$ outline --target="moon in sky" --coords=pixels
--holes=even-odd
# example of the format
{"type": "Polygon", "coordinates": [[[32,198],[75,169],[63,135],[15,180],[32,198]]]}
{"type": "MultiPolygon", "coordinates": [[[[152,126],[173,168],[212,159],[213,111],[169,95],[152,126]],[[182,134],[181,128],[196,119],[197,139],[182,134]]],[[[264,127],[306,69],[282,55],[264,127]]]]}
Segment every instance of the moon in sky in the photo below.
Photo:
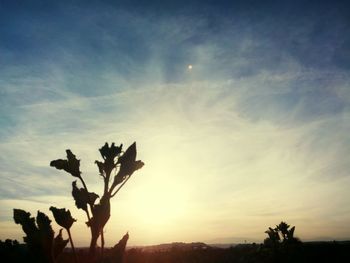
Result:
{"type": "Polygon", "coordinates": [[[190,63],[188,66],[188,70],[192,70],[193,67],[190,63]]]}

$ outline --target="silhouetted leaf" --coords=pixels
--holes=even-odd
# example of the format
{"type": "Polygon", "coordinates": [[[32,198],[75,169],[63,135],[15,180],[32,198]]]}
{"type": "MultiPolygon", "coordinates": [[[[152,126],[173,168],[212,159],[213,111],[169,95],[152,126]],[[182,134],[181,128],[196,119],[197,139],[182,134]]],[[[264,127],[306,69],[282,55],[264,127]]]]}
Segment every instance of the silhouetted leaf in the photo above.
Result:
{"type": "Polygon", "coordinates": [[[129,234],[127,232],[123,237],[111,250],[111,252],[109,258],[110,262],[113,262],[120,263],[124,262],[125,252],[126,245],[129,238],[129,234]]]}
{"type": "Polygon", "coordinates": [[[295,226],[294,226],[290,229],[289,233],[291,237],[293,237],[295,229],[295,226]]]}
{"type": "Polygon", "coordinates": [[[90,204],[92,207],[99,196],[96,194],[92,192],[88,192],[84,189],[86,188],[79,188],[76,186],[76,182],[75,180],[72,184],[72,196],[74,197],[75,203],[78,209],[82,209],[85,211],[87,211],[87,204],[90,204]]]}
{"type": "Polygon", "coordinates": [[[140,169],[144,166],[144,162],[140,161],[142,160],[138,160],[136,161],[135,161],[133,170],[135,171],[140,169]]]}
{"type": "Polygon", "coordinates": [[[288,231],[287,236],[288,240],[292,240],[295,239],[294,236],[295,226],[294,226],[288,231]]]}
{"type": "Polygon", "coordinates": [[[39,233],[38,229],[35,223],[35,219],[32,217],[30,217],[30,213],[20,209],[14,209],[14,220],[16,224],[20,224],[21,225],[23,230],[26,235],[23,239],[25,243],[27,243],[29,246],[33,245],[30,243],[34,243],[37,242],[38,237],[39,233]]]}
{"type": "Polygon", "coordinates": [[[126,166],[129,164],[134,162],[136,158],[137,151],[136,150],[136,142],[135,142],[131,145],[130,145],[123,155],[118,159],[118,163],[123,164],[126,166]]]}
{"type": "Polygon", "coordinates": [[[69,239],[65,240],[62,237],[62,229],[60,229],[59,232],[59,234],[55,237],[54,242],[54,248],[53,246],[54,253],[54,257],[57,258],[59,254],[61,254],[69,241],[69,239]]]}
{"type": "Polygon", "coordinates": [[[76,177],[80,177],[81,172],[80,171],[80,160],[76,159],[76,157],[69,149],[67,150],[66,151],[67,155],[67,159],[65,160],[60,159],[51,161],[50,166],[54,167],[59,170],[63,170],[69,173],[73,176],[76,177]]]}
{"type": "Polygon", "coordinates": [[[274,243],[278,242],[280,239],[278,232],[278,230],[276,229],[272,229],[270,226],[269,229],[266,231],[264,232],[268,234],[270,240],[274,243]]]}
{"type": "Polygon", "coordinates": [[[118,164],[120,164],[120,169],[116,176],[114,178],[113,185],[114,187],[122,182],[123,182],[126,177],[127,176],[131,176],[136,170],[141,169],[144,165],[144,164],[141,160],[136,161],[136,153],[137,155],[136,146],[136,142],[134,142],[125,152],[118,160],[118,164]]]}
{"type": "Polygon", "coordinates": [[[104,177],[104,173],[105,175],[104,171],[105,167],[104,169],[104,163],[101,162],[96,160],[95,163],[97,164],[99,171],[100,175],[104,177]]]}
{"type": "Polygon", "coordinates": [[[58,208],[51,206],[50,209],[52,212],[54,216],[56,223],[61,226],[68,230],[69,230],[72,225],[76,220],[77,219],[72,218],[70,211],[65,209],[66,208],[58,208]]]}
{"type": "Polygon", "coordinates": [[[53,239],[54,233],[51,226],[51,221],[46,214],[42,213],[43,212],[38,211],[37,215],[36,220],[38,226],[39,232],[40,230],[41,235],[45,236],[49,239],[53,239]]]}
{"type": "Polygon", "coordinates": [[[129,236],[128,231],[123,237],[113,248],[113,250],[125,251],[126,245],[129,238],[129,236]]]}
{"type": "Polygon", "coordinates": [[[126,177],[127,176],[122,176],[119,174],[118,174],[114,176],[113,184],[112,185],[113,187],[118,185],[124,181],[126,177]]]}
{"type": "Polygon", "coordinates": [[[47,259],[48,259],[48,262],[52,262],[53,252],[53,248],[54,232],[52,229],[51,225],[51,221],[46,214],[42,213],[43,212],[38,211],[37,215],[36,220],[38,226],[40,238],[40,243],[43,256],[47,259]]]}

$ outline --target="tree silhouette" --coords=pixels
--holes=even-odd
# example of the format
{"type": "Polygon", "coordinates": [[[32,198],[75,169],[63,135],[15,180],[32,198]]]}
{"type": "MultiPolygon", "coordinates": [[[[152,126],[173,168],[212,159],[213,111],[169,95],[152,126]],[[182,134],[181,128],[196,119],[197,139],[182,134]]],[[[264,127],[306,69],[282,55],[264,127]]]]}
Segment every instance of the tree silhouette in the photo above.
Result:
{"type": "Polygon", "coordinates": [[[104,189],[98,203],[95,201],[100,197],[95,193],[89,192],[86,184],[81,174],[80,167],[80,162],[70,150],[66,150],[67,155],[67,159],[59,159],[51,161],[50,166],[57,168],[55,169],[63,170],[75,177],[79,179],[83,187],[79,188],[77,185],[77,181],[72,181],[72,195],[75,201],[76,207],[85,211],[87,218],[87,225],[90,229],[91,235],[90,247],[89,251],[92,258],[95,256],[97,241],[100,236],[101,238],[101,251],[102,257],[104,252],[104,237],[103,230],[110,217],[110,201],[126,183],[135,171],[143,167],[144,163],[140,160],[136,160],[137,151],[136,150],[136,144],[135,142],[127,148],[125,152],[122,151],[123,144],[116,146],[113,142],[110,147],[107,143],[99,149],[103,161],[95,161],[99,171],[100,176],[103,178],[104,184],[104,189]]]}

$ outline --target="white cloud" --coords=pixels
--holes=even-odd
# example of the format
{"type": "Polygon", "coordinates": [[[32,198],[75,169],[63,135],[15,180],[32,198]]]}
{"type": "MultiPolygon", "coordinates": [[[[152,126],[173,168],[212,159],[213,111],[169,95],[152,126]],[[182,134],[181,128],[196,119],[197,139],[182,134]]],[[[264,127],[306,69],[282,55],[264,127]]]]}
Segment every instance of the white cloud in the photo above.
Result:
{"type": "MultiPolygon", "coordinates": [[[[222,237],[237,236],[262,239],[266,228],[283,220],[296,226],[299,235],[310,239],[320,236],[349,237],[350,233],[340,226],[350,218],[346,203],[350,196],[345,186],[349,184],[349,165],[346,159],[350,152],[347,136],[349,128],[349,104],[348,76],[334,70],[308,69],[293,57],[284,53],[277,69],[268,56],[255,46],[256,39],[244,31],[232,35],[222,32],[201,44],[193,44],[190,40],[206,24],[201,20],[192,27],[172,21],[160,21],[156,28],[151,21],[138,19],[130,27],[134,29],[145,23],[151,26],[154,34],[165,38],[146,39],[150,54],[140,65],[125,53],[117,64],[111,58],[90,68],[79,60],[90,61],[83,53],[73,54],[79,46],[67,48],[58,47],[65,55],[57,61],[46,61],[35,78],[27,67],[11,69],[3,82],[3,93],[11,103],[2,108],[3,114],[12,118],[14,125],[5,125],[8,132],[0,140],[2,174],[1,181],[2,229],[10,228],[17,237],[21,231],[15,231],[10,208],[18,206],[29,209],[34,215],[37,208],[47,212],[50,205],[67,206],[79,220],[74,227],[79,245],[87,245],[88,236],[82,213],[75,208],[70,193],[72,176],[48,167],[50,160],[65,157],[65,149],[70,148],[82,161],[82,169],[90,189],[99,193],[103,189],[93,161],[100,158],[97,150],[105,141],[128,144],[137,141],[139,158],[147,164],[130,181],[113,202],[112,218],[106,229],[108,246],[114,242],[129,229],[132,235],[131,244],[168,242],[176,240],[211,240],[222,237]],[[171,52],[173,38],[183,47],[171,52]],[[191,72],[186,71],[188,53],[190,62],[194,66],[191,72]],[[120,64],[131,70],[123,74],[120,64]],[[71,64],[78,67],[69,70],[64,67],[71,64]],[[230,49],[230,44],[235,45],[236,50],[230,49]]],[[[104,32],[102,41],[105,46],[117,45],[113,32],[104,32]]],[[[0,238],[5,238],[11,232],[2,230],[0,238]]],[[[142,39],[146,32],[138,32],[142,39]]]]}

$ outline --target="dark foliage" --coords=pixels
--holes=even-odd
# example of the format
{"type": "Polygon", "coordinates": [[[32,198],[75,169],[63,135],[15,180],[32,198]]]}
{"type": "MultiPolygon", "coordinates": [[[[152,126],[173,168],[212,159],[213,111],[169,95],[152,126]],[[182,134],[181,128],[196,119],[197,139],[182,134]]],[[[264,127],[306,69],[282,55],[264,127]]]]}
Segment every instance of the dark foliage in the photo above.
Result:
{"type": "MultiPolygon", "coordinates": [[[[211,247],[204,249],[179,249],[175,248],[164,251],[144,251],[140,248],[135,248],[127,250],[123,260],[127,263],[216,263],[288,263],[307,263],[314,262],[318,263],[327,262],[337,263],[350,262],[350,241],[344,242],[335,242],[316,242],[302,243],[298,249],[294,250],[285,249],[277,255],[274,254],[271,248],[267,248],[260,244],[246,244],[224,249],[211,247]]],[[[0,241],[0,253],[2,257],[2,262],[20,263],[29,262],[39,262],[28,260],[27,252],[27,246],[11,240],[7,240],[4,242],[0,241]]],[[[56,263],[70,263],[75,261],[71,251],[67,250],[60,255],[56,263]]],[[[77,253],[81,263],[89,262],[89,258],[88,249],[79,249],[77,253]]],[[[106,261],[99,261],[99,263],[121,262],[109,258],[109,254],[113,249],[106,250],[106,261]]]]}
{"type": "Polygon", "coordinates": [[[28,261],[33,260],[36,262],[55,262],[55,260],[63,250],[66,245],[68,241],[62,239],[61,232],[54,239],[54,232],[51,226],[51,220],[42,212],[38,211],[36,219],[36,223],[34,217],[30,217],[30,213],[20,209],[14,209],[14,219],[15,223],[21,225],[23,230],[26,235],[23,239],[27,246],[28,250],[28,261]]]}
{"type": "Polygon", "coordinates": [[[301,242],[298,238],[294,237],[295,227],[290,228],[290,225],[282,221],[281,223],[274,228],[269,227],[269,228],[264,232],[268,234],[268,239],[267,237],[264,241],[264,245],[276,249],[281,246],[286,246],[297,245],[301,243],[301,242]]]}
{"type": "MultiPolygon", "coordinates": [[[[83,256],[85,262],[112,262],[119,263],[123,261],[125,249],[129,236],[127,233],[105,256],[104,251],[104,242],[103,229],[110,217],[110,199],[117,194],[135,171],[143,167],[144,163],[136,158],[137,153],[135,142],[123,153],[122,148],[122,143],[118,148],[113,142],[110,147],[107,142],[99,150],[104,162],[96,161],[100,175],[104,180],[104,190],[98,203],[94,204],[99,197],[99,195],[89,191],[81,174],[80,167],[80,162],[70,149],[66,150],[66,159],[58,159],[50,162],[50,166],[54,167],[59,170],[63,170],[75,177],[79,179],[83,187],[79,188],[74,180],[72,184],[72,194],[77,208],[84,210],[87,216],[87,225],[90,229],[91,233],[91,239],[89,253],[88,257],[83,256]],[[100,256],[96,257],[97,238],[101,237],[101,250],[100,256]],[[110,186],[110,178],[113,170],[115,170],[113,182],[110,186]]],[[[55,238],[51,225],[51,220],[43,213],[39,211],[36,218],[30,217],[30,213],[20,209],[14,209],[14,220],[16,224],[20,224],[23,230],[26,235],[23,239],[25,243],[26,254],[24,262],[53,263],[62,261],[60,255],[69,241],[62,238],[62,228],[55,238]]],[[[58,208],[51,206],[50,208],[57,224],[66,229],[68,234],[75,262],[78,263],[78,254],[75,249],[70,229],[76,220],[71,215],[70,211],[64,208],[58,208]]],[[[19,242],[6,241],[2,247],[4,251],[9,252],[9,256],[14,263],[17,258],[11,256],[12,251],[19,242]]],[[[70,262],[71,258],[67,256],[64,262],[70,262]]]]}

